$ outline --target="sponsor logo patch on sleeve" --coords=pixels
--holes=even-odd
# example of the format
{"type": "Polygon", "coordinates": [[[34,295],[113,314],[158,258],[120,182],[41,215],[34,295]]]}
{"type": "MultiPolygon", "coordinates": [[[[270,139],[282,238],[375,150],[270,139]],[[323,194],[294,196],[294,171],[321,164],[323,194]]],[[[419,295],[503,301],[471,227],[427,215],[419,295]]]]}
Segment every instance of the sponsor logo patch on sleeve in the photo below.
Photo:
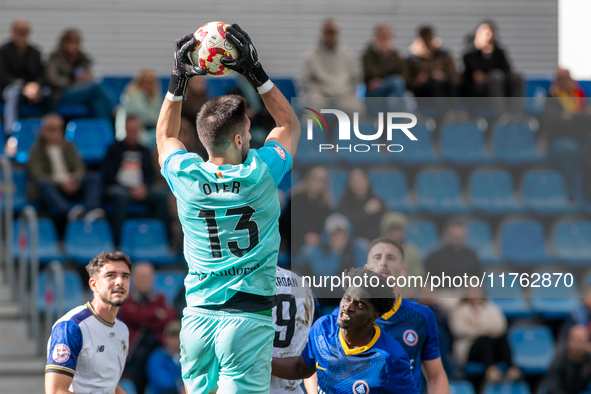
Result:
{"type": "Polygon", "coordinates": [[[70,350],[68,346],[64,344],[59,344],[57,345],[56,345],[52,353],[52,357],[55,362],[60,363],[65,363],[70,357],[70,350]]]}
{"type": "Polygon", "coordinates": [[[278,145],[273,146],[273,147],[282,159],[286,160],[286,153],[283,148],[278,145]]]}

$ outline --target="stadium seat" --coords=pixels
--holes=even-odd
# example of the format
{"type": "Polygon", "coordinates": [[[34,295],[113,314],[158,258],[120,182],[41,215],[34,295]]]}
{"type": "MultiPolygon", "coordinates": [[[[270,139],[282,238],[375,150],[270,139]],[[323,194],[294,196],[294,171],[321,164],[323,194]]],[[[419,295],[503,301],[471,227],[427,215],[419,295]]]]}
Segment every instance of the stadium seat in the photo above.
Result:
{"type": "Polygon", "coordinates": [[[105,156],[108,148],[114,141],[114,137],[115,133],[110,122],[104,119],[77,119],[69,122],[66,126],[66,139],[74,143],[79,150],[85,163],[90,164],[97,164],[101,163],[105,156]]]}
{"type": "Polygon", "coordinates": [[[486,122],[469,121],[460,123],[448,123],[443,126],[440,136],[440,149],[441,159],[452,163],[456,165],[472,165],[487,164],[493,161],[487,149],[484,131],[486,122]]]}
{"type": "Polygon", "coordinates": [[[439,163],[440,159],[435,152],[432,132],[435,127],[434,124],[424,122],[420,122],[410,130],[417,139],[416,141],[411,141],[407,139],[403,142],[404,150],[398,153],[393,153],[395,159],[404,165],[409,166],[433,165],[439,163]]]}
{"type": "Polygon", "coordinates": [[[506,214],[513,214],[522,211],[516,198],[514,184],[510,173],[505,170],[475,170],[470,175],[468,185],[469,200],[471,208],[482,214],[494,216],[506,214]]]}
{"type": "Polygon", "coordinates": [[[560,261],[573,265],[588,265],[591,258],[591,221],[587,220],[566,220],[556,223],[553,229],[552,239],[554,256],[560,261]]]}
{"type": "Polygon", "coordinates": [[[133,261],[146,260],[155,265],[175,265],[180,259],[175,254],[170,251],[167,233],[164,223],[156,219],[128,219],[122,224],[120,244],[121,248],[133,261]]]}
{"type": "MultiPolygon", "coordinates": [[[[54,260],[62,262],[65,260],[64,256],[60,249],[58,236],[53,221],[49,218],[38,218],[38,230],[39,240],[38,255],[40,264],[44,265],[54,260]]],[[[18,261],[20,253],[19,250],[19,245],[21,241],[27,247],[26,251],[27,261],[30,261],[30,248],[27,240],[20,240],[19,236],[20,232],[20,221],[17,220],[14,225],[14,237],[13,252],[15,260],[18,261]]]]}
{"type": "Polygon", "coordinates": [[[546,251],[546,235],[542,223],[536,220],[507,220],[501,226],[501,246],[503,259],[509,263],[521,266],[531,266],[541,264],[553,263],[553,260],[546,251]]]}
{"type": "Polygon", "coordinates": [[[524,375],[534,375],[546,373],[553,359],[555,353],[552,332],[549,327],[540,325],[529,325],[527,326],[515,326],[510,328],[508,334],[508,341],[511,348],[513,363],[520,368],[524,375]]]}
{"type": "Polygon", "coordinates": [[[121,97],[124,91],[126,86],[134,79],[129,76],[107,76],[102,79],[101,84],[108,91],[111,96],[117,103],[121,102],[121,97]]]}
{"type": "Polygon", "coordinates": [[[310,117],[302,121],[302,134],[299,140],[297,150],[297,161],[298,165],[310,166],[317,165],[327,165],[334,164],[334,149],[320,151],[319,148],[320,144],[329,144],[327,133],[324,127],[320,128],[310,117]],[[312,139],[308,139],[307,128],[310,121],[312,125],[312,139]]]}
{"type": "Polygon", "coordinates": [[[496,271],[492,280],[487,276],[485,280],[485,284],[486,294],[494,303],[498,305],[508,319],[530,318],[534,316],[532,309],[526,300],[526,296],[518,277],[514,282],[512,281],[516,278],[505,271],[502,279],[500,275],[504,273],[496,271]]]}
{"type": "Polygon", "coordinates": [[[562,173],[556,170],[529,170],[524,173],[521,184],[521,188],[523,196],[524,208],[535,214],[542,215],[551,215],[573,213],[574,207],[569,200],[566,184],[562,173]]]}
{"type": "Polygon", "coordinates": [[[331,193],[332,198],[333,206],[336,209],[340,203],[345,194],[347,188],[348,176],[348,171],[344,170],[329,169],[328,172],[328,177],[329,189],[331,193]]]}
{"type": "MultiPolygon", "coordinates": [[[[27,203],[27,185],[28,179],[27,174],[25,170],[21,168],[13,168],[13,180],[15,188],[13,198],[13,210],[15,214],[20,213],[27,203]]],[[[5,198],[3,193],[0,200],[0,208],[4,210],[5,198]]],[[[0,183],[4,183],[4,175],[2,171],[0,171],[0,183]]]]}
{"type": "Polygon", "coordinates": [[[208,99],[224,95],[231,89],[235,88],[237,86],[235,78],[231,77],[217,78],[211,77],[207,79],[207,95],[208,99]]]}
{"type": "Polygon", "coordinates": [[[160,81],[160,83],[161,93],[163,98],[165,97],[167,92],[168,92],[168,87],[170,83],[170,76],[159,77],[160,81]]]}
{"type": "Polygon", "coordinates": [[[451,215],[467,213],[468,209],[462,193],[462,187],[459,174],[452,170],[421,170],[417,177],[417,197],[418,207],[430,214],[437,215],[451,215]]]}
{"type": "MultiPolygon", "coordinates": [[[[536,272],[540,275],[540,279],[536,283],[537,287],[532,286],[530,292],[532,309],[542,317],[549,320],[561,320],[569,318],[574,310],[579,304],[579,297],[575,279],[573,275],[571,274],[556,270],[546,271],[536,272]],[[550,285],[545,288],[543,274],[549,274],[549,282],[545,283],[550,285]],[[554,274],[562,274],[562,276],[556,275],[554,274]]],[[[530,274],[530,282],[532,281],[531,276],[534,274],[530,274]]]]}
{"type": "Polygon", "coordinates": [[[406,230],[406,240],[416,246],[422,260],[423,260],[432,252],[439,247],[439,236],[436,224],[432,221],[428,220],[409,220],[406,230]]]}
{"type": "Polygon", "coordinates": [[[160,292],[165,295],[167,302],[171,305],[173,305],[175,300],[179,293],[184,287],[184,280],[187,273],[179,270],[171,270],[169,271],[156,271],[153,286],[154,291],[160,292]]]}
{"type": "Polygon", "coordinates": [[[12,130],[13,134],[11,135],[14,137],[17,144],[16,149],[16,155],[14,159],[18,162],[23,164],[28,162],[28,154],[30,149],[36,141],[37,135],[41,128],[41,119],[22,119],[14,122],[12,130]]]}
{"type": "Polygon", "coordinates": [[[536,136],[532,126],[526,122],[520,122],[518,123],[500,123],[496,124],[493,130],[494,149],[495,159],[500,162],[509,165],[529,165],[541,163],[545,161],[545,157],[538,152],[536,144],[536,136]]]}
{"type": "Polygon", "coordinates": [[[489,383],[486,384],[483,390],[483,394],[532,394],[527,383],[523,381],[517,382],[511,382],[489,383]]]}
{"type": "MultiPolygon", "coordinates": [[[[66,312],[86,302],[84,287],[82,279],[77,271],[73,270],[64,270],[64,311],[66,312]]],[[[38,289],[37,308],[41,313],[45,313],[48,305],[52,302],[56,302],[56,285],[54,281],[50,289],[46,289],[47,271],[44,270],[39,273],[38,282],[38,289]]]]}
{"type": "Polygon", "coordinates": [[[450,380],[449,383],[449,393],[452,394],[476,394],[476,393],[473,386],[471,382],[464,380],[450,380]]]}
{"type": "Polygon", "coordinates": [[[137,391],[134,383],[132,380],[123,378],[124,379],[120,379],[118,385],[128,394],[137,394],[137,391]]]}
{"type": "Polygon", "coordinates": [[[70,222],[67,225],[64,239],[66,256],[78,265],[85,266],[94,257],[104,251],[115,250],[112,232],[110,225],[106,220],[100,220],[89,222],[82,220],[70,222]]]}
{"type": "Polygon", "coordinates": [[[495,246],[491,229],[489,223],[483,220],[470,220],[465,222],[468,234],[467,243],[467,247],[473,250],[477,253],[479,260],[482,264],[495,264],[501,262],[497,248],[495,246]]]}
{"type": "Polygon", "coordinates": [[[402,170],[370,170],[368,173],[374,193],[384,201],[388,210],[395,211],[399,211],[407,213],[414,213],[416,209],[412,199],[406,175],[402,170]]]}
{"type": "MultiPolygon", "coordinates": [[[[358,138],[354,131],[355,124],[351,123],[351,131],[350,140],[346,141],[342,140],[338,140],[338,133],[334,133],[334,143],[335,147],[340,147],[336,153],[336,158],[343,163],[355,166],[368,166],[384,164],[393,159],[397,153],[389,153],[386,148],[382,146],[378,153],[376,147],[371,146],[372,143],[376,143],[381,141],[369,141],[358,138]],[[349,150],[342,148],[351,148],[349,150]]],[[[372,122],[362,122],[358,124],[359,132],[363,135],[374,135],[377,131],[372,122]]]]}
{"type": "Polygon", "coordinates": [[[273,77],[272,80],[274,84],[283,94],[290,103],[293,97],[298,97],[295,84],[293,79],[289,77],[273,77]]]}

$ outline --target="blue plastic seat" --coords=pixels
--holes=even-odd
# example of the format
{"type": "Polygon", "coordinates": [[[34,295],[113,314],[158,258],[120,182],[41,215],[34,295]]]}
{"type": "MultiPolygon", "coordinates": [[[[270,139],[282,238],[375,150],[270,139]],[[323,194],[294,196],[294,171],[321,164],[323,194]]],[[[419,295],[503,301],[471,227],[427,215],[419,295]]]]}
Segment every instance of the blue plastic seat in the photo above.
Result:
{"type": "Polygon", "coordinates": [[[513,180],[510,173],[504,170],[475,170],[470,175],[468,186],[469,199],[471,208],[483,214],[496,216],[497,215],[519,213],[521,209],[516,198],[513,180]]]}
{"type": "MultiPolygon", "coordinates": [[[[335,157],[340,161],[355,166],[366,166],[385,164],[399,153],[394,153],[388,152],[386,147],[382,146],[378,151],[376,147],[370,146],[381,141],[369,141],[358,138],[354,131],[354,126],[351,122],[351,131],[350,140],[339,140],[335,134],[335,151],[339,147],[335,157]],[[342,149],[344,148],[350,148],[350,150],[342,149]]],[[[365,135],[374,135],[377,131],[371,122],[361,121],[358,126],[360,134],[365,135]]]]}
{"type": "Polygon", "coordinates": [[[279,77],[273,76],[272,80],[274,84],[283,94],[290,103],[293,97],[298,97],[296,87],[293,79],[289,77],[279,77]]]}
{"type": "Polygon", "coordinates": [[[424,259],[439,246],[439,236],[436,224],[432,221],[428,220],[409,220],[406,230],[406,240],[416,246],[421,258],[424,259]]]}
{"type": "Polygon", "coordinates": [[[149,261],[155,265],[175,265],[179,260],[178,256],[170,252],[168,238],[164,223],[156,219],[128,219],[122,224],[120,245],[122,250],[134,261],[145,260],[149,261]]]}
{"type": "Polygon", "coordinates": [[[489,222],[482,220],[470,220],[465,222],[468,234],[467,243],[467,247],[473,250],[477,253],[479,259],[482,264],[495,264],[501,262],[498,250],[495,246],[491,228],[489,222]]]}
{"type": "Polygon", "coordinates": [[[134,79],[129,76],[107,76],[102,79],[101,84],[105,88],[114,100],[119,103],[126,86],[134,79]]]}
{"type": "Polygon", "coordinates": [[[516,366],[520,368],[524,375],[544,374],[547,371],[553,359],[555,353],[553,336],[549,327],[540,325],[530,325],[528,326],[515,326],[510,328],[508,334],[508,341],[511,348],[513,361],[516,366]]]}
{"type": "MultiPolygon", "coordinates": [[[[336,148],[328,149],[328,144],[333,145],[329,142],[326,129],[325,130],[324,124],[321,129],[316,122],[311,118],[307,118],[302,121],[302,133],[298,143],[297,150],[298,164],[310,166],[319,165],[327,165],[334,164],[334,159],[333,159],[336,148]],[[312,139],[308,139],[308,123],[312,121],[312,139]],[[325,144],[327,148],[320,151],[320,144],[325,144]]],[[[341,151],[339,155],[343,152],[341,151]]]]}
{"type": "Polygon", "coordinates": [[[167,271],[156,271],[153,286],[154,291],[159,292],[165,295],[167,302],[171,305],[173,305],[175,300],[179,293],[184,287],[184,280],[186,276],[187,272],[176,270],[171,270],[167,271]]]}
{"type": "MultiPolygon", "coordinates": [[[[25,170],[20,168],[13,168],[13,181],[15,187],[13,197],[13,210],[15,214],[20,213],[24,207],[28,203],[27,198],[27,185],[28,179],[27,174],[25,170]]],[[[4,211],[5,198],[5,194],[0,195],[0,208],[4,211]]],[[[4,182],[3,172],[0,171],[0,183],[4,182]]]]}
{"type": "Polygon", "coordinates": [[[125,379],[120,379],[118,385],[128,394],[137,394],[137,391],[134,383],[132,380],[123,378],[125,379]]]}
{"type": "Polygon", "coordinates": [[[14,122],[12,129],[13,135],[17,143],[17,147],[15,159],[18,162],[23,164],[28,162],[28,156],[30,148],[34,145],[41,127],[41,119],[22,119],[14,122]]]}
{"type": "Polygon", "coordinates": [[[486,147],[486,142],[483,128],[478,121],[471,121],[459,123],[450,123],[443,125],[440,136],[441,158],[456,165],[472,165],[487,164],[492,161],[491,156],[486,147]]]}
{"type": "Polygon", "coordinates": [[[493,272],[494,275],[492,281],[488,275],[485,280],[485,287],[487,296],[500,308],[508,319],[516,319],[533,317],[534,314],[530,305],[528,304],[524,290],[518,277],[516,278],[508,272],[504,272],[503,278],[499,275],[503,272],[493,272]]]}
{"type": "Polygon", "coordinates": [[[92,222],[88,222],[83,220],[79,220],[68,223],[66,230],[64,239],[66,256],[78,265],[85,266],[94,257],[104,251],[111,251],[115,250],[112,232],[110,225],[106,220],[97,220],[92,222]]]}
{"type": "Polygon", "coordinates": [[[553,260],[546,251],[546,235],[542,224],[536,220],[507,220],[501,226],[501,242],[502,256],[504,260],[510,263],[521,266],[530,266],[551,263],[553,260]]]}
{"type": "Polygon", "coordinates": [[[540,287],[532,287],[530,292],[532,309],[541,316],[546,319],[550,320],[554,319],[561,320],[569,318],[571,314],[577,307],[579,303],[579,296],[575,279],[573,275],[559,270],[538,272],[540,279],[536,284],[540,287]],[[546,281],[544,285],[543,274],[549,274],[549,281],[546,281]],[[553,274],[563,274],[561,276],[553,274]]]}
{"type": "Polygon", "coordinates": [[[452,394],[476,394],[476,393],[473,386],[471,382],[464,380],[450,380],[449,383],[449,393],[452,394]]]}
{"type": "Polygon", "coordinates": [[[459,175],[454,170],[421,170],[417,177],[417,197],[418,207],[430,214],[437,215],[450,215],[467,213],[468,209],[462,193],[462,187],[459,175]]]}
{"type": "Polygon", "coordinates": [[[207,77],[207,95],[209,99],[220,96],[224,95],[230,90],[237,86],[236,79],[233,77],[224,77],[220,78],[212,77],[207,77]]]}
{"type": "Polygon", "coordinates": [[[591,259],[591,221],[587,220],[565,220],[557,223],[554,227],[552,236],[554,255],[558,260],[573,265],[587,265],[591,259]]]}
{"type": "Polygon", "coordinates": [[[494,148],[494,152],[496,160],[508,165],[525,165],[538,164],[544,162],[545,158],[537,151],[535,133],[528,123],[524,122],[516,123],[496,124],[493,130],[494,148]]]}
{"type": "MultiPolygon", "coordinates": [[[[83,281],[78,272],[74,270],[64,270],[64,308],[65,312],[83,304],[86,302],[83,281]]],[[[45,313],[49,303],[57,301],[56,286],[55,282],[53,282],[50,289],[46,289],[46,280],[47,272],[44,270],[39,273],[38,282],[39,295],[36,301],[38,310],[42,313],[45,313]]]]}
{"type": "Polygon", "coordinates": [[[333,207],[337,208],[345,193],[347,188],[348,176],[348,172],[345,170],[336,170],[332,169],[328,171],[328,184],[331,194],[333,202],[333,207]]]}
{"type": "Polygon", "coordinates": [[[530,210],[534,213],[540,215],[568,214],[574,211],[574,207],[569,200],[566,184],[564,177],[558,170],[529,170],[524,173],[521,184],[524,203],[524,208],[530,210]]]}
{"type": "MultiPolygon", "coordinates": [[[[43,265],[55,260],[62,262],[65,260],[64,256],[60,249],[58,236],[53,221],[48,218],[39,218],[38,221],[39,246],[38,250],[39,262],[43,265]]],[[[19,238],[20,230],[20,221],[16,221],[14,225],[14,238],[13,251],[14,257],[17,261],[19,258],[19,245],[22,241],[24,246],[28,246],[30,242],[26,239],[22,240],[19,238]]],[[[26,252],[27,260],[30,260],[30,248],[27,247],[26,252]]],[[[28,231],[26,231],[27,239],[28,237],[28,231]]]]}
{"type": "Polygon", "coordinates": [[[105,156],[108,148],[114,141],[114,137],[115,133],[110,122],[104,119],[77,119],[69,122],[66,126],[66,139],[74,143],[78,148],[85,163],[90,164],[97,164],[101,163],[105,156]]]}
{"type": "Polygon", "coordinates": [[[483,394],[532,394],[527,383],[523,381],[517,382],[511,382],[489,383],[486,384],[483,390],[483,394]]]}
{"type": "Polygon", "coordinates": [[[407,213],[412,213],[416,211],[414,203],[412,199],[411,194],[406,175],[402,170],[370,170],[368,174],[372,184],[372,188],[376,195],[384,201],[388,210],[395,211],[399,211],[407,213]]]}
{"type": "Polygon", "coordinates": [[[435,152],[433,140],[432,129],[429,125],[424,122],[420,122],[410,130],[417,139],[416,141],[411,141],[404,137],[404,140],[391,141],[394,143],[401,143],[404,147],[402,152],[392,154],[401,164],[409,166],[417,166],[438,164],[440,159],[435,152]]]}

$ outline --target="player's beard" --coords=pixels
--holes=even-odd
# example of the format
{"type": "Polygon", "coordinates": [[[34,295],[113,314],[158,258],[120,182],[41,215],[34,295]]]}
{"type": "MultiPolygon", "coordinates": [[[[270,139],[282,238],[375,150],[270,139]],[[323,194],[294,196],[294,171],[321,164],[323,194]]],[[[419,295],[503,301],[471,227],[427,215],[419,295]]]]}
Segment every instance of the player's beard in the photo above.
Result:
{"type": "MultiPolygon", "coordinates": [[[[100,299],[106,304],[116,307],[120,307],[126,302],[129,297],[129,292],[126,292],[126,298],[115,301],[112,301],[108,296],[112,293],[110,292],[107,294],[99,294],[100,299]]],[[[112,291],[119,289],[121,288],[116,288],[112,291]]]]}
{"type": "Polygon", "coordinates": [[[243,144],[241,148],[242,163],[244,163],[246,160],[248,156],[249,148],[250,147],[245,144],[243,144]]]}

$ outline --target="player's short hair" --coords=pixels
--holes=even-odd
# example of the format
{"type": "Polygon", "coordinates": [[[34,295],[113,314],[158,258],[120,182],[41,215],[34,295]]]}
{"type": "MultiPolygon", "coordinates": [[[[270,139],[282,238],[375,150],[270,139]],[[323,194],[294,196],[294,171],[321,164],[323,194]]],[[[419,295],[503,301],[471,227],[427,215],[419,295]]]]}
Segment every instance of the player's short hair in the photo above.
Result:
{"type": "MultiPolygon", "coordinates": [[[[344,273],[344,276],[351,278],[349,282],[353,286],[355,282],[363,284],[359,287],[367,291],[370,295],[370,301],[380,316],[389,311],[394,307],[395,297],[391,287],[389,287],[386,278],[374,272],[364,268],[352,268],[344,273]],[[361,278],[361,281],[354,281],[357,277],[361,278]],[[363,280],[364,276],[367,276],[367,281],[363,280]],[[372,279],[372,277],[377,278],[377,281],[372,279]],[[377,286],[369,285],[371,284],[377,284],[377,286]]],[[[348,287],[343,290],[347,291],[348,287]]]]}
{"type": "Polygon", "coordinates": [[[90,277],[93,277],[106,263],[116,261],[120,261],[125,263],[131,271],[132,267],[132,263],[129,257],[125,253],[118,251],[113,252],[103,252],[98,255],[92,259],[86,267],[85,267],[90,277]]]}
{"type": "Polygon", "coordinates": [[[383,243],[392,245],[396,247],[400,252],[403,259],[403,261],[405,257],[403,247],[400,243],[388,237],[381,237],[374,239],[370,244],[370,245],[368,249],[368,254],[375,245],[383,243]]]}
{"type": "Polygon", "coordinates": [[[243,133],[246,120],[246,102],[244,98],[237,95],[226,95],[214,98],[205,103],[197,115],[196,124],[198,136],[207,150],[214,152],[222,152],[228,149],[235,135],[243,133]]]}

